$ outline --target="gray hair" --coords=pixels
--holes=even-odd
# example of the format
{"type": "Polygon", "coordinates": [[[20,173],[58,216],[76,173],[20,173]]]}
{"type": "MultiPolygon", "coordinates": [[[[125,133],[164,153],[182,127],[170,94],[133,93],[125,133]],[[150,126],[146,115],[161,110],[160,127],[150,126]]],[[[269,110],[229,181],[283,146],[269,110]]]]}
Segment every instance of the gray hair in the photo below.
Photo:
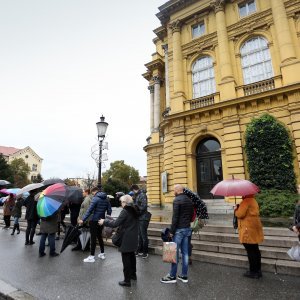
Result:
{"type": "Polygon", "coordinates": [[[129,195],[124,195],[120,197],[120,201],[123,202],[125,202],[127,204],[133,203],[133,200],[131,196],[129,195]]]}

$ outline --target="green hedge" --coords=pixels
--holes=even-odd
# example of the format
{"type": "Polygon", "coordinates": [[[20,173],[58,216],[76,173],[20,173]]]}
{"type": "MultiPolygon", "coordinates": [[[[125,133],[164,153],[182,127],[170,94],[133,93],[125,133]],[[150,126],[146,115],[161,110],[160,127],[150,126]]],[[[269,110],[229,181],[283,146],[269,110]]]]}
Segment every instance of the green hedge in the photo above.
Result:
{"type": "Polygon", "coordinates": [[[292,192],[296,192],[296,180],[293,163],[292,142],[286,127],[272,116],[268,114],[264,114],[257,118],[253,119],[247,126],[245,137],[245,148],[247,156],[247,164],[250,176],[250,180],[260,187],[262,189],[267,189],[288,190],[292,192]]]}
{"type": "Polygon", "coordinates": [[[293,193],[289,191],[276,190],[272,189],[273,190],[263,190],[255,197],[260,207],[260,215],[264,217],[289,217],[293,216],[295,208],[295,204],[297,203],[300,198],[300,195],[293,193]]]}

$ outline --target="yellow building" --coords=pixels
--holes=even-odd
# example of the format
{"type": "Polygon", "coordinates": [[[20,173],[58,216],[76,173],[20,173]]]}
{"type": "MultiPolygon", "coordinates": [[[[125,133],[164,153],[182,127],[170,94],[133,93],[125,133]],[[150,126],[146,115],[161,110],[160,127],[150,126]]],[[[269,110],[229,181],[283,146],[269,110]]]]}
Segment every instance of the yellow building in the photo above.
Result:
{"type": "Polygon", "coordinates": [[[247,125],[253,118],[267,112],[286,125],[294,142],[295,160],[295,171],[299,182],[300,146],[300,0],[170,0],[160,7],[157,16],[163,25],[153,31],[157,36],[153,41],[157,50],[152,56],[152,61],[146,64],[147,72],[142,76],[149,81],[150,101],[150,135],[144,148],[147,153],[147,188],[149,200],[152,205],[168,206],[173,201],[173,184],[180,183],[198,192],[202,198],[210,198],[209,191],[218,181],[233,175],[237,178],[248,178],[244,146],[244,135],[247,125]]]}

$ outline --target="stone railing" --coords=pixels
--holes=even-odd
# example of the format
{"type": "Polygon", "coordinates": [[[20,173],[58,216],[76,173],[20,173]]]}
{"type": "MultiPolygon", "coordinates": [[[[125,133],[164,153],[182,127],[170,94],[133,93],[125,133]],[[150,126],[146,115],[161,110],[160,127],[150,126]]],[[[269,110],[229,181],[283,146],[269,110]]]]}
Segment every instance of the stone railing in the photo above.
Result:
{"type": "Polygon", "coordinates": [[[243,86],[244,94],[246,96],[263,92],[271,90],[275,88],[274,78],[272,78],[265,80],[261,81],[246,85],[243,86]]]}
{"type": "Polygon", "coordinates": [[[203,107],[209,106],[215,103],[215,95],[217,94],[212,94],[207,96],[194,99],[185,101],[185,104],[189,104],[190,106],[190,110],[195,109],[203,107]]]}

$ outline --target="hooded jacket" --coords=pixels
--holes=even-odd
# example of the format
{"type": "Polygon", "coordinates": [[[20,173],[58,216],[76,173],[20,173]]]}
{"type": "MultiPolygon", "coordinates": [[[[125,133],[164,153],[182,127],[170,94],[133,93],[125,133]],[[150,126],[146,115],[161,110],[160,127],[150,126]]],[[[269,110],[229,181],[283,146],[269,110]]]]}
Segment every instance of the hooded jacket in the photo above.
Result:
{"type": "Polygon", "coordinates": [[[98,221],[101,219],[105,219],[105,213],[107,212],[108,215],[111,215],[112,212],[111,205],[107,198],[107,194],[103,192],[97,192],[94,196],[90,205],[88,209],[84,215],[82,219],[84,222],[88,219],[91,214],[93,214],[93,215],[90,220],[91,221],[98,221]]]}

